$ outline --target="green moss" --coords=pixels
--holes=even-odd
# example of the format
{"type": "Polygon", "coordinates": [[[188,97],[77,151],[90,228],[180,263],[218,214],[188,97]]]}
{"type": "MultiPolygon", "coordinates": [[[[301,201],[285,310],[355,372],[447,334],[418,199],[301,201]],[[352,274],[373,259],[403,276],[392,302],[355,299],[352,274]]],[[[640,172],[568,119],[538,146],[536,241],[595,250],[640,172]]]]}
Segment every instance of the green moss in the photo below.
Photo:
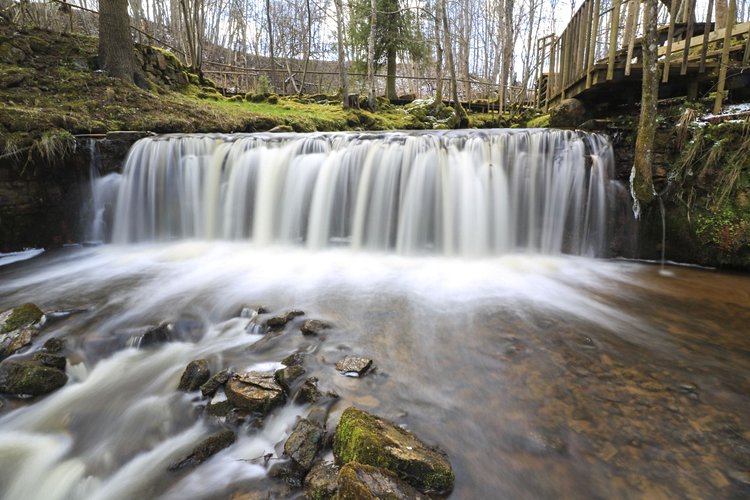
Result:
{"type": "Polygon", "coordinates": [[[545,128],[549,127],[550,114],[545,114],[532,119],[528,121],[527,126],[529,128],[545,128]]]}
{"type": "Polygon", "coordinates": [[[2,326],[0,333],[6,333],[23,327],[30,326],[38,322],[42,317],[44,313],[33,303],[25,303],[14,308],[2,326]]]}

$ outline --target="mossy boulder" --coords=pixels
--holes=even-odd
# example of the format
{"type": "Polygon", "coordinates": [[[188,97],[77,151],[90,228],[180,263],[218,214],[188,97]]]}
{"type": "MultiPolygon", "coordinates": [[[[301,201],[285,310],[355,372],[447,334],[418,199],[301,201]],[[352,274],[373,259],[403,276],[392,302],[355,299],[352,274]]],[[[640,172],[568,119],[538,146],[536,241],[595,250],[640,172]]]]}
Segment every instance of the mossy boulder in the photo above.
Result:
{"type": "Polygon", "coordinates": [[[550,111],[549,126],[561,128],[573,128],[577,127],[586,121],[587,113],[583,102],[577,99],[566,99],[552,109],[550,111]]]}
{"type": "Polygon", "coordinates": [[[343,413],[336,430],[333,447],[334,456],[339,464],[354,462],[390,470],[414,487],[420,490],[447,493],[452,490],[455,478],[452,468],[445,454],[438,450],[428,446],[411,433],[381,418],[350,406],[343,413]]]}
{"type": "Polygon", "coordinates": [[[527,122],[527,128],[545,128],[550,126],[550,114],[545,114],[537,117],[533,118],[527,122]]]}
{"type": "Polygon", "coordinates": [[[32,342],[33,338],[38,335],[38,331],[35,325],[39,322],[43,315],[43,313],[35,304],[27,303],[6,311],[0,314],[0,360],[6,358],[32,342]]]}
{"type": "Polygon", "coordinates": [[[426,500],[430,498],[420,493],[392,472],[385,469],[353,462],[343,466],[338,474],[336,500],[343,500],[426,500]]]}
{"type": "Polygon", "coordinates": [[[55,391],[66,384],[68,377],[66,373],[58,368],[47,366],[36,360],[12,361],[8,360],[0,364],[0,392],[15,395],[24,395],[39,396],[55,391]]]}
{"type": "Polygon", "coordinates": [[[339,467],[332,463],[318,462],[305,477],[304,482],[304,498],[307,500],[328,500],[335,496],[337,489],[337,480],[339,471],[339,467]]]}

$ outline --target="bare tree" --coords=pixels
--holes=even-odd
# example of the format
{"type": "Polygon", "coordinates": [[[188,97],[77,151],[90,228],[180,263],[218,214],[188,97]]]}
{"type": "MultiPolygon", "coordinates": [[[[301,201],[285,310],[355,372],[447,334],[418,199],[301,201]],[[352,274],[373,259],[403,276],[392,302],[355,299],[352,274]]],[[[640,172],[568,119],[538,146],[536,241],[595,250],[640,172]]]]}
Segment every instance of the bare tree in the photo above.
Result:
{"type": "Polygon", "coordinates": [[[336,13],[337,31],[338,53],[339,81],[340,89],[342,100],[342,105],[344,109],[350,108],[349,97],[348,80],[347,73],[345,51],[343,33],[344,35],[344,16],[342,0],[334,0],[336,13]]]}
{"type": "Polygon", "coordinates": [[[130,19],[128,13],[128,0],[100,0],[99,11],[99,34],[98,57],[99,66],[110,75],[130,82],[134,82],[136,67],[133,49],[133,42],[130,31],[130,19]]]}
{"type": "Polygon", "coordinates": [[[454,62],[451,37],[446,10],[446,0],[439,0],[443,25],[443,29],[445,52],[450,75],[452,97],[454,104],[454,110],[458,119],[458,127],[463,128],[468,127],[468,117],[458,97],[457,81],[456,74],[456,69],[454,62]]]}

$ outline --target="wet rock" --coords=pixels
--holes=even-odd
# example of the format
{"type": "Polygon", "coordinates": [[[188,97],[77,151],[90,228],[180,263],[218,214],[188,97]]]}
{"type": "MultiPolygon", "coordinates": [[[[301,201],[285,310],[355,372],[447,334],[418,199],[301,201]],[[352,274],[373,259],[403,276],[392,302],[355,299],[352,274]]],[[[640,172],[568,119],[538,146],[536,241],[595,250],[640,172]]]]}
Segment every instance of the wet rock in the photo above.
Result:
{"type": "Polygon", "coordinates": [[[289,393],[291,385],[305,373],[305,369],[299,365],[293,365],[277,370],[274,374],[275,379],[282,388],[288,393],[289,393]]]}
{"type": "Polygon", "coordinates": [[[225,386],[226,395],[232,405],[239,409],[266,414],[274,407],[283,403],[285,399],[283,388],[276,381],[273,373],[249,371],[235,374],[229,379],[225,386]]]}
{"type": "Polygon", "coordinates": [[[170,341],[172,337],[171,333],[172,327],[169,323],[163,323],[158,326],[152,327],[147,327],[145,331],[139,332],[133,335],[128,343],[128,345],[139,348],[145,348],[168,342],[170,341]]]}
{"type": "Polygon", "coordinates": [[[284,452],[293,462],[299,469],[305,472],[309,471],[321,446],[324,434],[323,428],[317,424],[305,418],[300,418],[297,422],[292,432],[284,445],[284,452]]]}
{"type": "Polygon", "coordinates": [[[59,370],[64,371],[66,367],[66,358],[59,354],[41,351],[33,354],[32,359],[33,360],[38,362],[45,366],[53,367],[59,370]]]}
{"type": "Polygon", "coordinates": [[[206,359],[198,359],[190,362],[187,366],[181,377],[178,387],[178,391],[189,392],[195,391],[208,381],[210,377],[210,372],[208,362],[206,359]]]}
{"type": "Polygon", "coordinates": [[[260,314],[264,314],[268,312],[267,308],[261,305],[255,305],[249,306],[244,307],[240,310],[239,317],[244,318],[253,318],[260,314]]]}
{"type": "Polygon", "coordinates": [[[33,338],[38,335],[38,329],[35,327],[43,317],[43,313],[35,304],[27,303],[15,307],[0,314],[0,360],[4,359],[32,342],[33,338]]]}
{"type": "Polygon", "coordinates": [[[586,110],[582,101],[573,98],[566,99],[550,110],[550,127],[557,128],[574,128],[586,121],[586,110]]]}
{"type": "Polygon", "coordinates": [[[304,312],[299,310],[290,310],[281,314],[267,319],[264,324],[268,328],[274,330],[283,328],[286,324],[296,317],[299,316],[304,315],[304,312]]]}
{"type": "Polygon", "coordinates": [[[50,353],[59,353],[63,351],[64,347],[64,340],[59,338],[49,338],[43,345],[43,350],[44,350],[50,353]]]}
{"type": "Polygon", "coordinates": [[[310,377],[305,380],[298,391],[294,399],[295,403],[302,404],[309,403],[313,403],[319,400],[323,395],[318,386],[318,379],[314,377],[310,377]]]}
{"type": "Polygon", "coordinates": [[[182,459],[170,465],[167,470],[173,471],[182,469],[186,467],[193,467],[202,463],[213,455],[230,446],[235,442],[236,436],[234,432],[230,430],[223,430],[210,436],[197,445],[189,455],[182,459]]]}
{"type": "Polygon", "coordinates": [[[56,368],[46,366],[37,361],[26,360],[24,361],[6,361],[0,364],[0,392],[9,394],[38,396],[52,392],[66,384],[68,377],[66,373],[56,368]]]}
{"type": "Polygon", "coordinates": [[[530,432],[525,435],[514,435],[507,437],[509,444],[511,448],[538,455],[565,454],[567,451],[567,445],[559,436],[549,433],[530,432]]]}
{"type": "Polygon", "coordinates": [[[386,498],[390,500],[410,500],[415,499],[428,500],[428,497],[420,493],[392,472],[385,469],[353,462],[343,466],[338,474],[336,499],[341,500],[374,500],[386,498]]]}
{"type": "Polygon", "coordinates": [[[337,463],[342,464],[353,462],[386,468],[394,473],[414,487],[423,491],[429,490],[445,494],[452,490],[455,478],[449,461],[441,451],[428,446],[411,433],[383,419],[353,407],[349,407],[343,413],[336,429],[333,450],[337,463]]]}
{"type": "Polygon", "coordinates": [[[336,363],[336,369],[344,375],[358,377],[362,376],[372,367],[372,360],[367,358],[352,356],[347,356],[336,363]]]}
{"type": "Polygon", "coordinates": [[[225,417],[228,415],[232,408],[231,404],[228,400],[224,391],[217,391],[209,403],[206,407],[206,412],[210,415],[217,417],[225,417]]]}
{"type": "Polygon", "coordinates": [[[336,494],[339,469],[335,464],[327,462],[316,463],[305,477],[304,482],[304,497],[309,500],[321,500],[333,498],[336,494]]]}
{"type": "Polygon", "coordinates": [[[301,333],[304,335],[318,335],[323,331],[332,327],[330,323],[320,320],[314,319],[309,319],[304,321],[300,328],[301,333]]]}
{"type": "Polygon", "coordinates": [[[217,392],[219,388],[223,387],[232,375],[230,371],[225,369],[212,376],[203,384],[200,387],[201,392],[204,397],[211,397],[217,392]]]}
{"type": "Polygon", "coordinates": [[[281,363],[287,366],[302,365],[304,361],[304,357],[305,357],[304,353],[296,352],[281,360],[281,363]]]}

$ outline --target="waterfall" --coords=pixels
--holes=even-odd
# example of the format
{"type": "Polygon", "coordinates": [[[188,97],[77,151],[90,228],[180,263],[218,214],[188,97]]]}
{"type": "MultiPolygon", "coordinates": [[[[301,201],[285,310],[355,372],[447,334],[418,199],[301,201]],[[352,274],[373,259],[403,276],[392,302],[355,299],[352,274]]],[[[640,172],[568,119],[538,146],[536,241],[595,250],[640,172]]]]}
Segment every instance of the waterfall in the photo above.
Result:
{"type": "Polygon", "coordinates": [[[118,189],[111,241],[118,243],[188,239],[250,240],[257,245],[302,245],[314,250],[337,245],[365,251],[394,251],[406,255],[428,253],[445,255],[478,256],[523,251],[551,254],[601,255],[606,244],[608,199],[613,167],[611,144],[602,135],[560,130],[470,130],[462,131],[428,132],[200,135],[171,135],[142,139],[131,148],[118,189]]]}

